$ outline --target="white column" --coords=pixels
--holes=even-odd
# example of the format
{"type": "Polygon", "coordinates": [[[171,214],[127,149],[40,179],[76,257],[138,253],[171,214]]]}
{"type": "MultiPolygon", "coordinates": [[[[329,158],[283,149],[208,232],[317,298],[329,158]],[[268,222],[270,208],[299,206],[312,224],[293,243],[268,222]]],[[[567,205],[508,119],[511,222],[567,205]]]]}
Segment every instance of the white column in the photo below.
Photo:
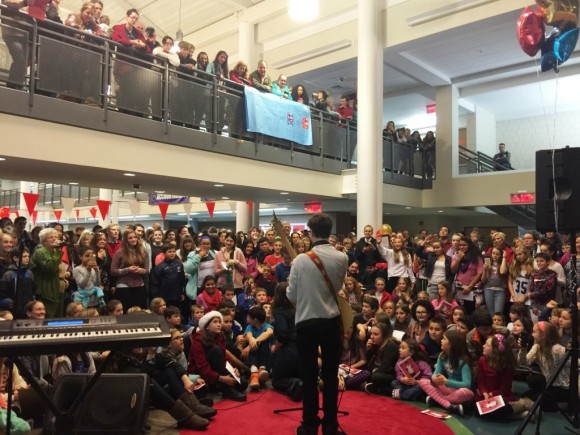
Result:
{"type": "Polygon", "coordinates": [[[382,142],[381,137],[382,103],[382,66],[383,68],[381,12],[378,0],[359,0],[358,5],[358,116],[357,159],[357,227],[358,237],[362,236],[364,226],[369,224],[376,228],[381,223],[382,209],[382,142]],[[369,68],[369,64],[377,66],[369,68]]]}
{"type": "Polygon", "coordinates": [[[440,183],[448,186],[451,178],[458,173],[458,164],[459,160],[458,153],[458,105],[459,93],[457,87],[453,85],[438,87],[436,90],[436,104],[439,109],[437,113],[437,119],[436,136],[437,140],[436,153],[436,163],[437,179],[433,182],[436,189],[440,183]]]}
{"type": "Polygon", "coordinates": [[[241,201],[236,201],[236,232],[240,231],[247,232],[252,225],[252,213],[249,206],[247,202],[241,201]]]}
{"type": "Polygon", "coordinates": [[[254,23],[246,22],[239,22],[238,37],[239,38],[238,45],[239,59],[248,63],[248,67],[251,72],[255,69],[258,59],[255,58],[255,28],[254,23]]]}

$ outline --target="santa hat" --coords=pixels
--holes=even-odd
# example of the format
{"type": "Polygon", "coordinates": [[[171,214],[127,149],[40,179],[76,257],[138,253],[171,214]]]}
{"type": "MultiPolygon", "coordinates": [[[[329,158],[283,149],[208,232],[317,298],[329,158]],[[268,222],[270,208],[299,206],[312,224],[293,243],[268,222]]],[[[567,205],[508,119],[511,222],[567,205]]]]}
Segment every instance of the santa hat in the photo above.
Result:
{"type": "Polygon", "coordinates": [[[210,323],[213,318],[218,317],[219,317],[222,322],[223,322],[223,317],[221,313],[217,311],[211,311],[207,313],[199,320],[198,324],[200,330],[204,330],[209,323],[210,323]]]}

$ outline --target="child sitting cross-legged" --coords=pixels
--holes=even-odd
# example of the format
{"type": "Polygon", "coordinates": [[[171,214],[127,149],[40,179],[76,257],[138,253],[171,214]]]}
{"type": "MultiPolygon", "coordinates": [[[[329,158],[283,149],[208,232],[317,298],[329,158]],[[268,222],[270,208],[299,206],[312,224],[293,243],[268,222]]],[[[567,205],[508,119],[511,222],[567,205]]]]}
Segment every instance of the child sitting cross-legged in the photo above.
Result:
{"type": "Polygon", "coordinates": [[[242,358],[246,358],[246,362],[250,367],[251,372],[250,385],[251,390],[258,390],[269,378],[269,374],[266,367],[270,360],[270,350],[269,343],[270,339],[273,335],[273,327],[269,324],[265,322],[266,318],[266,311],[260,306],[254,306],[248,312],[248,325],[245,331],[245,335],[248,341],[248,345],[242,350],[242,358]]]}
{"type": "Polygon", "coordinates": [[[413,338],[407,338],[402,341],[399,347],[399,359],[395,367],[396,379],[392,383],[393,390],[392,395],[393,399],[412,400],[416,400],[424,394],[419,384],[419,379],[430,379],[432,374],[432,370],[426,356],[420,348],[418,343],[413,338]]]}

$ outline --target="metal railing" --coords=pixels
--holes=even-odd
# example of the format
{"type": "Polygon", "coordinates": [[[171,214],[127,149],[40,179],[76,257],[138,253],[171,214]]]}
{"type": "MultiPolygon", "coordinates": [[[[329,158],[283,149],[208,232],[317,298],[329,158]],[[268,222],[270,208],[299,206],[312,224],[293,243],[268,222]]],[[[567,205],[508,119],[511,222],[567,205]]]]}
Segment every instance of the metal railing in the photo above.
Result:
{"type": "MultiPolygon", "coordinates": [[[[49,21],[38,21],[0,5],[2,38],[0,38],[0,82],[6,86],[27,91],[28,112],[13,112],[11,107],[0,107],[5,112],[43,118],[34,111],[38,98],[52,98],[85,105],[102,113],[101,124],[89,126],[97,130],[110,131],[108,122],[111,116],[130,115],[135,118],[146,118],[161,125],[165,136],[150,138],[159,142],[175,143],[168,133],[177,127],[191,130],[191,135],[212,135],[212,151],[248,157],[232,150],[222,138],[227,137],[255,143],[255,152],[250,158],[300,167],[307,161],[310,169],[338,173],[353,166],[357,142],[357,125],[311,107],[313,146],[306,146],[274,137],[248,132],[245,128],[246,111],[243,86],[228,80],[220,80],[214,75],[198,70],[191,74],[185,74],[170,67],[165,60],[148,54],[140,54],[116,42],[49,21]],[[272,160],[272,153],[260,155],[258,147],[273,147],[280,152],[280,161],[272,160]],[[22,57],[14,56],[16,46],[23,47],[22,57]]],[[[428,164],[426,155],[403,144],[394,143],[383,137],[384,182],[422,189],[431,187],[434,163],[428,164]]],[[[57,110],[49,115],[63,124],[82,126],[79,121],[59,115],[57,110]]],[[[197,141],[190,140],[182,144],[191,148],[199,147],[197,141]]],[[[136,131],[134,137],[142,137],[147,133],[136,131]]]]}
{"type": "Polygon", "coordinates": [[[507,167],[498,163],[494,162],[493,158],[486,154],[478,151],[476,152],[470,150],[462,146],[459,146],[460,173],[465,174],[475,173],[492,172],[500,170],[509,170],[513,168],[507,167]]]}

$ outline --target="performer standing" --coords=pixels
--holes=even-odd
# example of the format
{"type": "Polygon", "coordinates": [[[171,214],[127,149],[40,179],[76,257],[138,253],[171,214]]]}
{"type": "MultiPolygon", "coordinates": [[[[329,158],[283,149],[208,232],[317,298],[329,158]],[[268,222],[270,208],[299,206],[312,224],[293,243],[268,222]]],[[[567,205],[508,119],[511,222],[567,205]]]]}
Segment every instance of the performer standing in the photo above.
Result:
{"type": "Polygon", "coordinates": [[[336,295],[346,275],[348,264],[348,257],[334,248],[328,241],[333,225],[332,219],[327,214],[317,213],[307,222],[313,243],[311,252],[298,255],[293,263],[289,278],[289,286],[287,292],[288,299],[296,305],[296,340],[303,382],[303,411],[302,424],[297,430],[297,434],[317,434],[320,421],[318,414],[319,407],[317,385],[318,368],[317,364],[318,350],[320,346],[322,362],[321,378],[324,383],[322,428],[324,434],[338,434],[337,406],[338,390],[337,374],[340,352],[340,314],[336,300],[336,295]]]}

